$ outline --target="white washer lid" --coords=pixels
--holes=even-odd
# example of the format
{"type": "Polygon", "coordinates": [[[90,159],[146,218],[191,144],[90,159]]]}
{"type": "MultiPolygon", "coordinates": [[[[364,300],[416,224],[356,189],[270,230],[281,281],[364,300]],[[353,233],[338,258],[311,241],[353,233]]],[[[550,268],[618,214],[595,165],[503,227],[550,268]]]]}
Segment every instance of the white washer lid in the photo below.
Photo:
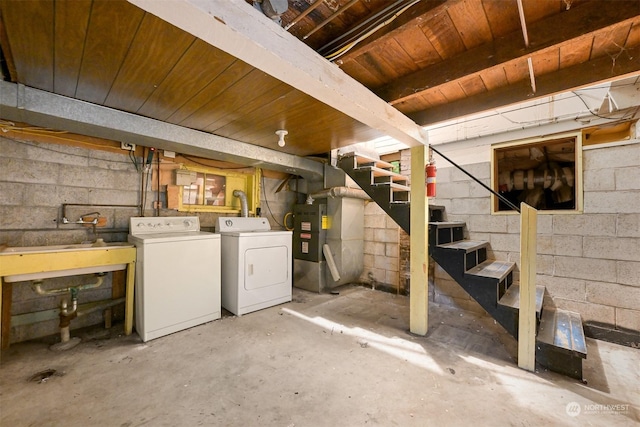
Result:
{"type": "Polygon", "coordinates": [[[140,244],[160,243],[182,241],[192,241],[208,239],[220,239],[220,235],[215,233],[200,231],[193,231],[195,232],[175,233],[177,232],[165,233],[154,233],[134,235],[129,234],[128,239],[129,243],[140,244]]]}
{"type": "Polygon", "coordinates": [[[216,229],[216,233],[241,232],[267,231],[271,230],[270,224],[266,218],[258,217],[219,217],[216,229]]]}

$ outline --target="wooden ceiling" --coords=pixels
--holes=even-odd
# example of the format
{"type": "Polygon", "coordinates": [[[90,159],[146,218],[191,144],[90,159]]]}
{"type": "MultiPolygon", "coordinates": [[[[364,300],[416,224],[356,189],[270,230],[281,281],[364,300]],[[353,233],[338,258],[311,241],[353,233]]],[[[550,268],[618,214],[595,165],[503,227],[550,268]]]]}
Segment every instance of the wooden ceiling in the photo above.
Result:
{"type": "MultiPolygon", "coordinates": [[[[517,0],[289,0],[289,9],[281,16],[283,27],[417,123],[424,125],[640,72],[640,0],[522,0],[524,23],[520,19],[517,0]]],[[[123,0],[2,0],[0,37],[5,79],[57,94],[274,149],[274,129],[289,129],[285,151],[298,155],[313,155],[383,135],[370,127],[123,0]]]]}

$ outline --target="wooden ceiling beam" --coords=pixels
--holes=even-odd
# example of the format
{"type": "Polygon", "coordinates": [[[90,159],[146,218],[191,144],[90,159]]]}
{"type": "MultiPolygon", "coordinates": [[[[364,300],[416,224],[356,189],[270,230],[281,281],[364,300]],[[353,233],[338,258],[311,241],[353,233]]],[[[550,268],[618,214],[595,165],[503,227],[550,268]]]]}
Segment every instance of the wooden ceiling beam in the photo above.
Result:
{"type": "Polygon", "coordinates": [[[285,83],[363,124],[411,146],[426,145],[426,135],[422,128],[335,66],[317,54],[311,49],[244,1],[190,0],[158,1],[153,0],[128,0],[129,2],[210,44],[285,83]]]}
{"type": "Polygon", "coordinates": [[[426,126],[452,119],[457,118],[546,96],[552,95],[590,85],[621,78],[640,72],[640,61],[636,58],[640,57],[640,46],[625,49],[625,54],[621,55],[614,60],[607,56],[566,68],[556,72],[536,77],[537,92],[533,95],[529,80],[525,80],[474,96],[449,103],[439,105],[419,112],[408,114],[419,125],[426,126]]]}
{"type": "Polygon", "coordinates": [[[374,91],[379,96],[391,103],[395,104],[414,96],[418,96],[424,91],[480,72],[484,70],[502,66],[506,63],[528,57],[535,53],[554,46],[569,43],[574,40],[602,31],[613,25],[624,25],[624,22],[640,16],[640,8],[636,1],[626,1],[612,2],[599,0],[587,3],[533,24],[529,26],[530,45],[528,49],[524,47],[521,34],[519,30],[490,44],[485,44],[456,56],[449,60],[441,62],[401,78],[374,91]]]}

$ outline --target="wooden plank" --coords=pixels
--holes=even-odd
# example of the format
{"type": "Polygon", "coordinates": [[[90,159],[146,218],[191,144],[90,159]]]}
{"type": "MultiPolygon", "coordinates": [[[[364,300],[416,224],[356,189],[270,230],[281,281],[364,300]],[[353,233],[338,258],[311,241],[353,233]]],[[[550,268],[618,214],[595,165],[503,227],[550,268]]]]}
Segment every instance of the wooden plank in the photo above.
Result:
{"type": "MultiPolygon", "coordinates": [[[[122,298],[126,296],[126,274],[125,270],[118,270],[112,272],[112,299],[122,298]]],[[[118,305],[113,307],[112,313],[112,317],[120,319],[124,318],[124,314],[123,305],[118,305]]]]}
{"type": "Polygon", "coordinates": [[[5,25],[17,75],[16,80],[26,85],[48,91],[53,91],[54,51],[54,3],[48,0],[18,1],[3,0],[0,4],[2,8],[2,18],[5,25]]]}
{"type": "Polygon", "coordinates": [[[386,72],[385,68],[381,66],[380,62],[376,59],[375,52],[371,50],[361,55],[354,60],[362,67],[366,69],[375,79],[383,84],[387,82],[386,76],[386,72]]]}
{"type": "Polygon", "coordinates": [[[479,74],[487,90],[491,90],[508,85],[508,81],[503,67],[494,67],[483,71],[479,74]]]}
{"type": "Polygon", "coordinates": [[[421,24],[421,28],[429,40],[440,56],[445,60],[466,51],[465,46],[451,19],[447,11],[441,15],[429,20],[428,23],[421,24]]]}
{"type": "MultiPolygon", "coordinates": [[[[518,65],[522,60],[526,65],[526,58],[541,50],[547,49],[557,44],[563,45],[575,39],[592,35],[603,29],[620,21],[630,23],[638,14],[637,2],[621,2],[615,4],[611,2],[593,1],[539,22],[535,22],[528,28],[532,46],[524,50],[520,29],[501,39],[467,50],[457,44],[447,56],[435,43],[434,46],[440,53],[442,57],[449,59],[406,76],[400,80],[386,85],[375,90],[378,95],[389,102],[397,101],[408,94],[414,96],[418,91],[407,92],[406,88],[432,88],[496,66],[505,65],[515,60],[518,65]]],[[[439,27],[435,27],[433,31],[437,31],[439,27]]],[[[444,38],[444,33],[438,35],[444,38]]],[[[446,37],[453,37],[447,33],[446,37]]]]}
{"type": "Polygon", "coordinates": [[[560,67],[559,58],[560,56],[559,49],[548,49],[537,53],[532,56],[532,67],[534,71],[534,74],[536,77],[541,75],[548,74],[558,71],[560,67]]]}
{"type": "Polygon", "coordinates": [[[133,247],[113,247],[102,250],[76,250],[60,252],[6,253],[0,255],[0,277],[13,275],[66,270],[96,266],[103,266],[121,264],[126,264],[136,259],[136,249],[133,247]]]}
{"type": "Polygon", "coordinates": [[[416,26],[407,29],[394,38],[397,42],[411,58],[420,69],[434,64],[442,60],[442,59],[434,48],[433,46],[420,27],[416,26]]]}
{"type": "Polygon", "coordinates": [[[415,184],[411,186],[411,194],[410,225],[411,229],[410,240],[411,253],[410,258],[411,289],[410,296],[410,332],[419,335],[426,335],[428,327],[428,200],[426,196],[424,186],[418,184],[425,182],[425,166],[428,160],[428,149],[423,146],[411,148],[411,182],[415,184]]]}
{"type": "Polygon", "coordinates": [[[387,103],[377,97],[359,83],[354,81],[294,37],[268,20],[258,11],[242,2],[199,2],[195,0],[185,0],[179,3],[144,0],[129,0],[130,2],[188,32],[216,48],[226,52],[323,103],[341,112],[352,119],[388,135],[410,146],[423,145],[425,141],[425,131],[387,103]]]}
{"type": "Polygon", "coordinates": [[[129,48],[123,63],[105,101],[105,105],[125,111],[136,112],[148,97],[153,93],[194,40],[193,36],[169,24],[150,14],[145,14],[140,26],[129,48]]]}
{"type": "MultiPolygon", "coordinates": [[[[591,53],[591,57],[594,58],[605,55],[613,57],[623,54],[626,41],[632,26],[632,22],[626,21],[610,27],[607,31],[601,32],[595,35],[591,53]]],[[[640,9],[640,5],[636,5],[639,9],[640,9]]]]}
{"type": "Polygon", "coordinates": [[[417,66],[410,56],[406,53],[402,46],[396,40],[392,38],[380,44],[377,48],[372,51],[375,58],[380,62],[386,64],[385,70],[385,83],[398,77],[409,74],[418,70],[417,66]]]}
{"type": "MultiPolygon", "coordinates": [[[[283,96],[286,96],[292,88],[276,79],[272,79],[265,75],[262,71],[254,69],[225,92],[225,104],[217,108],[221,113],[211,111],[211,108],[204,107],[204,114],[210,113],[212,119],[204,129],[205,131],[216,132],[226,125],[244,117],[250,114],[255,117],[256,110],[266,104],[270,103],[283,96]]],[[[185,120],[180,125],[186,125],[190,122],[185,120]]]]}
{"type": "Polygon", "coordinates": [[[431,1],[420,1],[392,22],[386,25],[366,39],[363,43],[358,44],[340,59],[346,61],[358,57],[372,49],[380,41],[404,33],[407,29],[415,27],[417,23],[425,22],[435,18],[441,16],[451,4],[460,0],[433,0],[431,1]]]}
{"type": "Polygon", "coordinates": [[[529,75],[529,68],[527,58],[523,57],[504,64],[504,69],[507,80],[509,84],[513,84],[524,81],[530,82],[529,75]]]}
{"type": "Polygon", "coordinates": [[[575,40],[560,47],[560,57],[559,59],[561,68],[565,68],[580,64],[588,61],[590,57],[591,49],[593,42],[593,36],[588,37],[583,37],[575,40]]]}
{"type": "Polygon", "coordinates": [[[0,349],[5,349],[9,347],[10,337],[12,297],[12,290],[13,288],[12,283],[4,283],[0,276],[0,285],[1,289],[0,298],[0,336],[1,334],[0,343],[0,349]]]}
{"type": "Polygon", "coordinates": [[[127,267],[125,311],[125,319],[124,330],[126,336],[131,335],[133,327],[134,299],[134,293],[135,273],[136,263],[135,259],[128,263],[127,267]]]}
{"type": "Polygon", "coordinates": [[[172,69],[170,73],[146,101],[138,110],[139,114],[156,118],[164,121],[183,105],[185,99],[189,99],[196,95],[205,84],[202,82],[210,82],[227,69],[234,61],[233,57],[209,45],[202,40],[196,39],[172,69]]]}
{"type": "Polygon", "coordinates": [[[518,13],[517,2],[506,2],[503,0],[482,0],[482,6],[486,12],[488,23],[494,38],[499,38],[516,31],[520,28],[520,21],[518,13]]]}
{"type": "Polygon", "coordinates": [[[342,70],[347,74],[355,79],[360,82],[367,87],[374,87],[382,85],[383,81],[369,71],[369,69],[365,67],[356,60],[358,58],[345,61],[339,60],[337,62],[342,70]]]}
{"type": "Polygon", "coordinates": [[[521,203],[520,228],[520,290],[518,344],[518,367],[535,372],[535,346],[536,324],[536,269],[537,231],[537,211],[525,203],[521,203]]]}
{"type": "Polygon", "coordinates": [[[484,111],[518,102],[527,101],[581,87],[607,81],[619,77],[623,77],[640,71],[640,61],[636,61],[640,53],[640,46],[626,49],[626,53],[618,57],[614,66],[610,57],[602,57],[571,67],[562,69],[557,72],[536,77],[537,91],[534,97],[531,90],[528,74],[525,80],[491,91],[455,102],[437,106],[417,112],[406,112],[409,116],[418,123],[424,126],[462,116],[484,111]]]}
{"type": "MultiPolygon", "coordinates": [[[[204,128],[211,124],[214,118],[211,116],[217,116],[219,111],[226,112],[230,107],[227,99],[223,102],[220,101],[219,97],[227,95],[228,91],[233,89],[236,84],[242,86],[241,80],[255,69],[249,65],[241,61],[234,61],[223,73],[219,75],[206,86],[198,93],[184,104],[167,119],[170,123],[180,124],[188,119],[192,124],[196,122],[195,128],[204,128]],[[205,123],[201,127],[197,123],[205,123]]],[[[269,89],[268,85],[261,88],[260,93],[269,89]]]]}
{"type": "Polygon", "coordinates": [[[493,38],[487,17],[481,2],[472,2],[467,1],[454,4],[447,10],[454,26],[460,35],[462,41],[468,50],[479,45],[490,42],[493,38]]]}
{"type": "Polygon", "coordinates": [[[92,103],[101,104],[105,101],[111,86],[127,53],[128,49],[144,15],[143,11],[126,2],[120,1],[97,0],[93,3],[84,51],[75,97],[92,103]]]}
{"type": "Polygon", "coordinates": [[[92,0],[79,0],[74,2],[66,1],[55,1],[55,61],[54,84],[54,92],[63,95],[71,97],[75,95],[83,55],[85,38],[86,38],[91,8],[92,0]]]}
{"type": "Polygon", "coordinates": [[[440,86],[439,89],[442,94],[447,100],[449,102],[454,101],[460,99],[466,98],[467,96],[457,80],[451,83],[440,86]]]}
{"type": "Polygon", "coordinates": [[[472,96],[488,91],[483,81],[479,75],[473,75],[468,77],[460,79],[459,83],[466,96],[472,96]]]}

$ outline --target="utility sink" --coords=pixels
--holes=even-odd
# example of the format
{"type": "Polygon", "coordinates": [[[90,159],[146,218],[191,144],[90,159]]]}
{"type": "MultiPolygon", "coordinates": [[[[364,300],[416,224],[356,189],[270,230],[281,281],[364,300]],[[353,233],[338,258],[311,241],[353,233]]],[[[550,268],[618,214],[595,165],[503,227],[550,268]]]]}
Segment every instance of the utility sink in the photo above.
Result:
{"type": "Polygon", "coordinates": [[[11,264],[15,264],[19,260],[24,261],[28,260],[29,268],[23,269],[17,274],[4,275],[3,281],[9,283],[14,282],[40,280],[58,277],[107,272],[126,269],[128,263],[113,263],[113,251],[120,249],[133,248],[132,244],[125,242],[104,243],[100,241],[98,246],[93,243],[41,246],[19,247],[6,247],[0,251],[0,264],[4,264],[0,270],[12,270],[11,264]],[[74,260],[78,260],[77,264],[74,260]]]}

